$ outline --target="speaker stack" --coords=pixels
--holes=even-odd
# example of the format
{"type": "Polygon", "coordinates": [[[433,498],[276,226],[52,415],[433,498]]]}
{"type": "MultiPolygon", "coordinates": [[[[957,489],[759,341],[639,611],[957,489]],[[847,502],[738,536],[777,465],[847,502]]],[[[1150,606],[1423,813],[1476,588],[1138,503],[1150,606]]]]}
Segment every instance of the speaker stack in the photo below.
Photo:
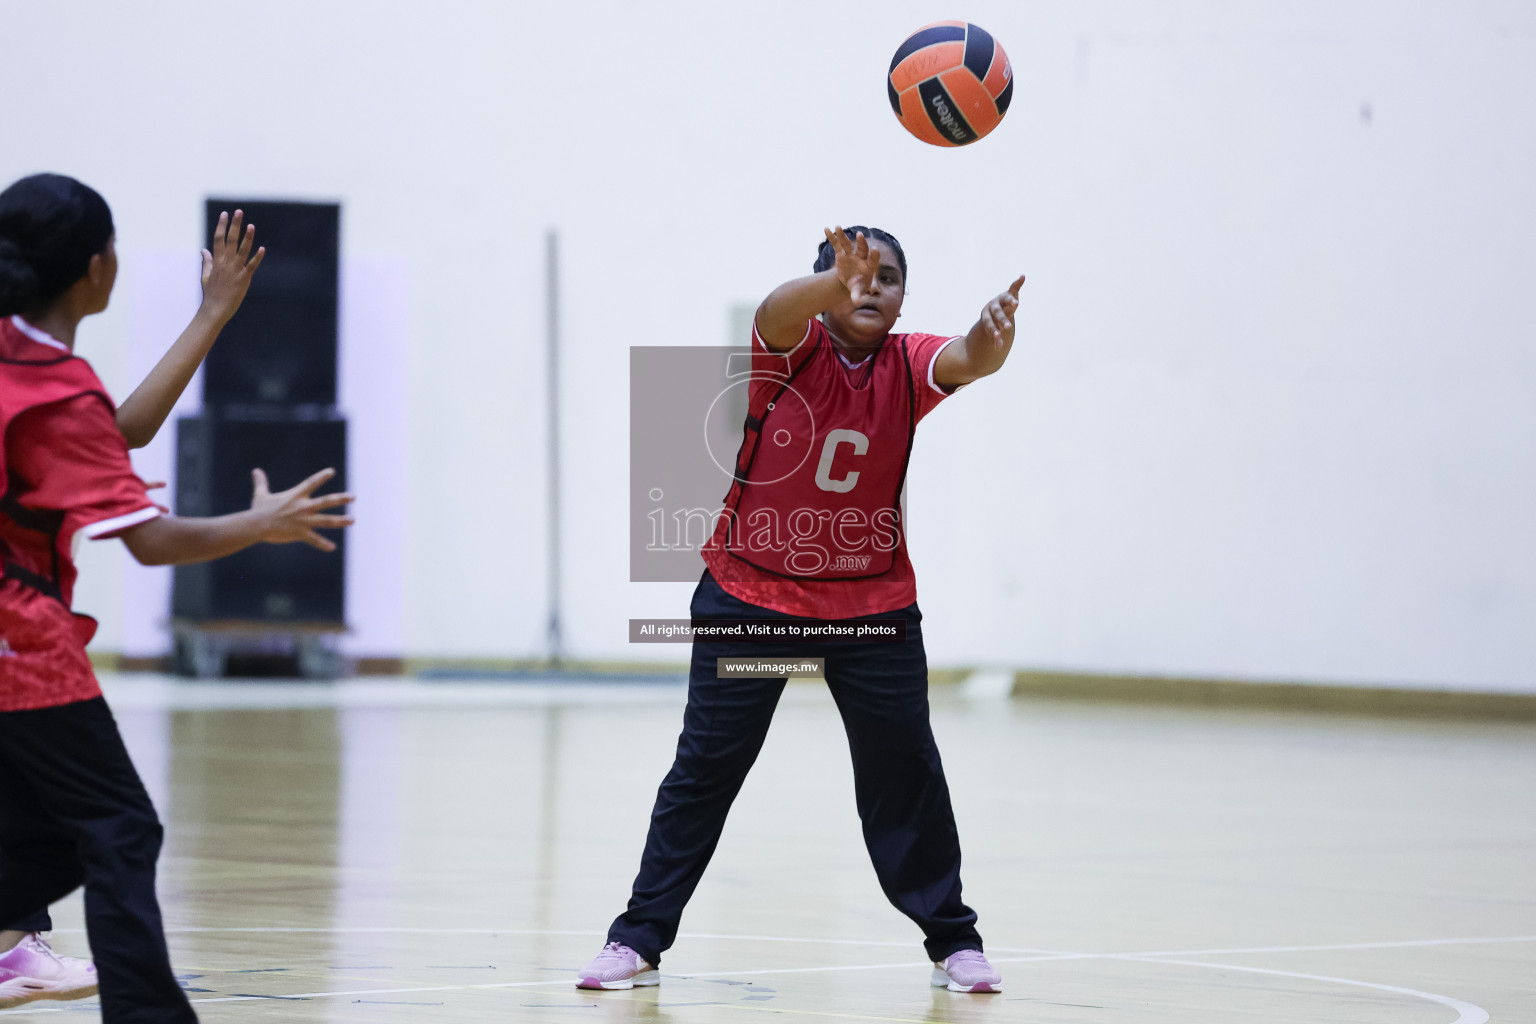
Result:
{"type": "MultiPolygon", "coordinates": [[[[203,366],[203,412],[178,421],[176,496],[178,514],[213,517],[248,509],[252,497],[251,469],[263,468],[274,491],[290,488],[317,470],[333,466],[338,474],[318,494],[346,488],[346,423],[336,407],[339,240],[339,205],[212,198],[206,202],[206,237],[211,239],[221,211],[242,210],[267,252],[240,310],[225,328],[203,366]]],[[[345,531],[328,533],[339,549],[329,554],[303,544],[257,545],[218,561],[175,568],[172,598],[177,670],[187,675],[218,676],[237,670],[234,659],[280,672],[284,664],[303,676],[331,676],[340,668],[334,640],[345,628],[345,531]]]]}

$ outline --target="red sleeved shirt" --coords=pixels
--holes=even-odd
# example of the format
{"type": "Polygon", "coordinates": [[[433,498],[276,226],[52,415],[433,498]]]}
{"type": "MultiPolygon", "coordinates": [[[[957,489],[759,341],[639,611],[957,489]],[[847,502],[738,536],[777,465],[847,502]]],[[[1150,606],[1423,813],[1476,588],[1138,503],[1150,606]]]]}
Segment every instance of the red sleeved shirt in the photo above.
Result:
{"type": "MultiPolygon", "coordinates": [[[[793,615],[827,619],[854,618],[880,614],[912,605],[916,600],[916,587],[903,528],[891,568],[879,577],[853,580],[790,579],[757,569],[747,563],[730,558],[721,546],[710,544],[704,550],[704,560],[724,590],[741,601],[793,615]]],[[[906,348],[916,393],[915,417],[919,421],[950,395],[937,384],[933,371],[939,353],[957,337],[915,333],[906,336],[906,348]]],[[[771,354],[753,326],[753,355],[788,361],[787,371],[797,371],[821,345],[833,346],[831,335],[819,318],[809,322],[805,338],[790,352],[771,354]]],[[[823,362],[829,372],[836,369],[834,362],[823,362]]],[[[840,353],[833,352],[846,365],[850,365],[840,353]]]]}
{"type": "Polygon", "coordinates": [[[81,539],[104,539],[160,515],[131,466],[125,441],[117,427],[113,409],[100,395],[83,394],[69,400],[29,409],[11,421],[4,437],[6,470],[9,480],[0,514],[0,557],[6,565],[57,582],[60,597],[54,597],[15,579],[0,580],[0,712],[56,706],[99,696],[100,691],[84,649],[95,623],[69,611],[77,571],[73,558],[81,539]]]}

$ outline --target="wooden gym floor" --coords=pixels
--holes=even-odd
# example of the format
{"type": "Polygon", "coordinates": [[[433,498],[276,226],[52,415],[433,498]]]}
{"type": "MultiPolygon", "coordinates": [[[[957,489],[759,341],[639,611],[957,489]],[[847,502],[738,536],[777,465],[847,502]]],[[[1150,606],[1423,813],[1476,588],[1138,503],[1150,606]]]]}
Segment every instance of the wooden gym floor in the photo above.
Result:
{"type": "MultiPolygon", "coordinates": [[[[934,714],[966,850],[966,893],[1006,985],[1002,995],[972,996],[931,989],[917,931],[882,899],[861,845],[844,738],[832,703],[819,684],[793,684],[655,989],[580,993],[570,982],[628,896],[655,788],[669,764],[684,692],[677,686],[369,681],[340,684],[182,684],[151,677],[106,678],[108,695],[169,829],[160,882],[174,959],[204,1022],[433,1022],[516,1021],[699,1024],[763,1020],[1106,1024],[1536,1022],[1536,725],[1003,699],[972,702],[952,688],[935,689],[934,714]]],[[[60,952],[85,954],[78,894],[55,909],[60,952]]],[[[35,1004],[0,1014],[21,1019],[98,1019],[92,1002],[35,1004]]]]}

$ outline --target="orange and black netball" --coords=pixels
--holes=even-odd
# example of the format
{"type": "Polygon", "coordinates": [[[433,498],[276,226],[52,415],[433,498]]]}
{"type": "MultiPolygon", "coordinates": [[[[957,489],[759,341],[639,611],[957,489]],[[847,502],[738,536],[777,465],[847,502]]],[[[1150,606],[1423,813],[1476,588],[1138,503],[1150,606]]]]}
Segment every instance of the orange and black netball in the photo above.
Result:
{"type": "Polygon", "coordinates": [[[931,145],[951,147],[968,145],[989,134],[1001,121],[1010,104],[1013,90],[1012,67],[1001,45],[981,27],[961,21],[944,21],[925,26],[907,38],[897,49],[888,72],[888,98],[899,121],[912,135],[931,145]]]}

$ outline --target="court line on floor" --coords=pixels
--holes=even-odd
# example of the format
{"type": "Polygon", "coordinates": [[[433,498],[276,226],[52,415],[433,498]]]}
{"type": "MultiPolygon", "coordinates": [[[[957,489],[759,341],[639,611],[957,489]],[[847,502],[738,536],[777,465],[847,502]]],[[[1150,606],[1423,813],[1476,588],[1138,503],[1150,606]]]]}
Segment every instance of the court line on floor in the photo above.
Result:
{"type": "Polygon", "coordinates": [[[1472,1003],[1451,997],[1394,985],[1306,973],[1232,964],[1148,957],[1124,956],[1114,958],[1132,962],[1155,963],[1222,970],[1228,970],[1352,986],[1414,997],[1442,1005],[1457,1011],[1460,1016],[1450,1024],[1486,1024],[1490,1019],[1489,1012],[1472,1003]]]}
{"type": "MultiPolygon", "coordinates": [[[[1450,1024],[1486,1024],[1490,1019],[1488,1012],[1475,1004],[1456,998],[1404,987],[1345,978],[1232,964],[1113,954],[1065,954],[1032,958],[1038,960],[1083,959],[1108,959],[1260,974],[1363,988],[1422,999],[1456,1010],[1459,1016],[1450,1024]]],[[[453,986],[420,986],[354,990],[338,990],[280,995],[240,995],[194,999],[190,1001],[196,1005],[270,1000],[295,1001],[353,996],[370,996],[548,987],[553,984],[548,978],[536,981],[484,983],[453,986]]],[[[716,972],[677,976],[688,979],[748,974],[755,977],[772,974],[809,973],[833,970],[872,970],[929,966],[926,962],[912,963],[716,972]]],[[[905,1022],[912,1019],[779,1007],[748,1007],[735,1004],[719,1004],[729,1008],[857,1019],[905,1022]]],[[[0,1011],[0,1016],[40,1013],[69,1012],[80,1007],[28,1007],[0,1011]]],[[[553,991],[569,991],[562,986],[553,991]]]]}
{"type": "MultiPolygon", "coordinates": [[[[548,985],[548,981],[470,985],[306,993],[282,996],[243,995],[189,1000],[195,1005],[249,1001],[303,1001],[316,998],[379,995],[422,994],[434,992],[520,988],[531,988],[538,985],[548,985]]],[[[696,1005],[749,1011],[895,1022],[895,1024],[925,1024],[925,1020],[920,1018],[891,1017],[831,1011],[819,1011],[780,1007],[754,1006],[713,1001],[696,1005]]],[[[61,1013],[93,1008],[96,1004],[77,1004],[72,1006],[44,1007],[28,1006],[16,1009],[0,1011],[0,1016],[16,1015],[30,1013],[61,1013]]],[[[672,1004],[664,1008],[682,1008],[691,1004],[672,1004]]],[[[560,992],[569,991],[561,987],[560,992]]]]}
{"type": "MultiPolygon", "coordinates": [[[[269,934],[377,934],[470,935],[529,935],[583,937],[606,937],[606,932],[590,930],[566,930],[511,928],[438,928],[416,927],[289,927],[267,926],[229,927],[203,926],[173,926],[164,929],[167,934],[236,933],[269,934]]],[[[900,941],[751,935],[684,932],[679,934],[678,939],[748,941],[778,943],[910,948],[918,943],[913,940],[900,941]]],[[[1016,947],[988,947],[999,951],[1052,954],[1066,951],[1016,947]]],[[[86,934],[83,928],[54,929],[59,934],[86,934]]]]}
{"type": "Polygon", "coordinates": [[[675,974],[662,974],[663,979],[669,977],[686,980],[703,979],[749,975],[754,978],[760,976],[790,974],[802,974],[841,971],[860,971],[902,968],[932,968],[930,961],[857,965],[824,965],[813,967],[765,969],[748,971],[734,970],[728,971],[694,972],[675,974]]]}
{"type": "MultiPolygon", "coordinates": [[[[1293,952],[1314,952],[1536,942],[1536,935],[1457,937],[1432,939],[1308,945],[1139,951],[1089,954],[1033,947],[987,946],[990,952],[1069,957],[1156,957],[1207,956],[1293,952]]],[[[166,934],[189,933],[394,934],[529,935],[580,937],[603,937],[607,933],[599,931],[509,928],[333,927],[237,927],[184,926],[165,928],[166,934]]],[[[679,939],[771,942],[776,943],[890,947],[902,948],[914,945],[912,941],[770,936],[715,933],[679,933],[679,939]]],[[[56,929],[60,933],[84,934],[84,929],[56,929]]]]}
{"type": "Polygon", "coordinates": [[[681,704],[686,694],[686,677],[667,675],[637,683],[595,677],[570,681],[490,680],[467,677],[429,681],[405,680],[358,680],[318,683],[288,682],[197,682],[161,678],[127,681],[108,676],[103,689],[114,709],[125,711],[195,710],[288,710],[292,709],[535,708],[555,706],[669,706],[681,704]]]}
{"type": "MultiPolygon", "coordinates": [[[[535,981],[487,983],[462,985],[422,986],[352,990],[332,990],[291,994],[217,996],[204,998],[195,998],[188,1000],[195,1005],[252,1001],[301,1001],[313,999],[360,996],[390,995],[520,988],[535,988],[554,984],[548,978],[535,981]]],[[[0,1011],[0,1016],[37,1013],[69,1012],[96,1007],[96,1003],[76,1004],[68,1006],[28,1006],[0,1011]]],[[[558,991],[568,991],[567,987],[561,986],[558,991]]]]}
{"type": "MultiPolygon", "coordinates": [[[[1235,971],[1353,986],[1419,998],[1457,1010],[1459,1017],[1450,1024],[1487,1024],[1489,1013],[1472,1003],[1448,996],[1374,982],[1243,965],[1174,959],[1189,954],[1175,951],[1160,953],[1084,953],[1030,950],[1031,956],[992,958],[997,964],[1085,959],[1104,959],[1235,971]]],[[[204,927],[167,928],[167,932],[202,933],[501,934],[587,936],[602,934],[585,930],[497,929],[204,927]]],[[[283,995],[239,995],[192,1000],[196,1003],[221,1003],[272,999],[297,1000],[351,996],[526,988],[551,985],[549,978],[536,981],[485,983],[466,985],[332,991],[283,995]]],[[[1204,956],[1268,952],[1334,951],[1353,949],[1398,948],[1536,941],[1536,936],[1461,938],[1311,946],[1271,947],[1200,951],[1204,956]]],[[[927,961],[864,965],[824,965],[815,967],[720,971],[670,976],[687,979],[748,975],[757,976],[863,970],[908,969],[928,966],[927,961]]],[[[680,937],[731,940],[864,944],[859,940],[847,940],[689,933],[680,937]]],[[[68,1012],[72,1007],[24,1007],[0,1012],[0,1016],[30,1013],[68,1012]]],[[[896,945],[883,940],[867,943],[871,945],[896,945]]],[[[898,1020],[894,1018],[859,1016],[863,1019],[898,1020]]],[[[994,947],[994,951],[1013,951],[1003,947],[994,947]]]]}
{"type": "Polygon", "coordinates": [[[1348,943],[1304,946],[1284,946],[1219,949],[1164,951],[1116,954],[1129,957],[1155,957],[1246,954],[1292,952],[1336,951],[1428,947],[1439,946],[1536,942],[1536,935],[1523,936],[1485,937],[1469,937],[1423,940],[1400,940],[1369,943],[1348,943]]]}
{"type": "MultiPolygon", "coordinates": [[[[603,937],[605,932],[587,929],[571,930],[508,928],[449,928],[364,926],[342,927],[291,927],[269,926],[229,927],[206,926],[174,926],[165,928],[165,933],[248,933],[341,934],[438,934],[527,935],[603,937]]],[[[910,947],[914,945],[914,941],[871,940],[704,933],[685,933],[678,934],[681,939],[760,941],[777,943],[910,947]]],[[[55,929],[61,933],[84,934],[85,929],[55,929]]]]}
{"type": "Polygon", "coordinates": [[[888,1022],[896,1024],[930,1024],[933,1018],[890,1017],[834,1011],[820,1011],[786,1007],[752,1006],[735,1003],[720,1003],[720,1008],[753,1012],[760,1012],[861,1020],[870,1020],[888,1022]]]}

